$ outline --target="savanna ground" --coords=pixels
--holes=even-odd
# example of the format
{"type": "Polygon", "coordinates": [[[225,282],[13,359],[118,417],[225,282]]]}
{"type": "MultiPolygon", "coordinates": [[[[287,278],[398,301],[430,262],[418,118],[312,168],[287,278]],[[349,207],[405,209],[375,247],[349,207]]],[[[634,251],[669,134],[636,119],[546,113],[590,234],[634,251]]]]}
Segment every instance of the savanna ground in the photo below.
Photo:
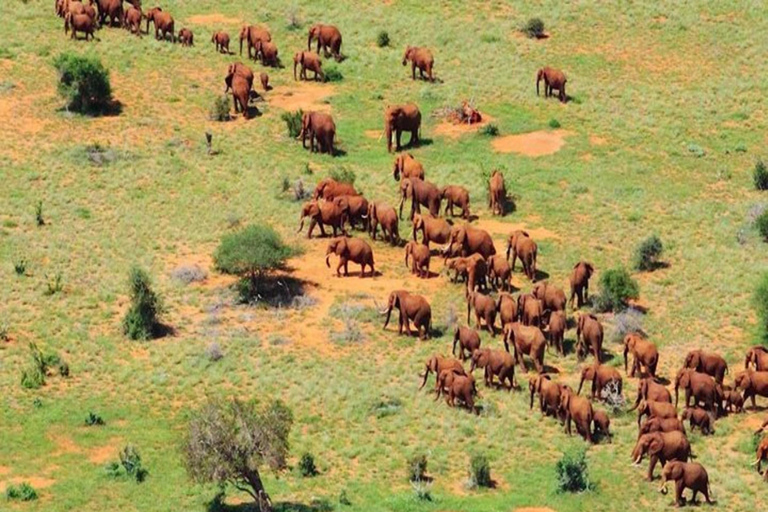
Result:
{"type": "MultiPolygon", "coordinates": [[[[0,315],[12,339],[0,345],[0,488],[27,480],[41,493],[39,501],[23,504],[4,502],[0,508],[14,510],[203,510],[216,488],[192,485],[183,468],[178,445],[189,413],[208,396],[280,397],[295,411],[291,465],[305,452],[314,453],[321,475],[305,480],[294,471],[266,476],[267,491],[282,509],[493,511],[543,505],[556,510],[647,510],[671,505],[629,460],[636,432],[633,414],[613,419],[614,442],[588,448],[588,463],[595,491],[574,496],[555,493],[555,460],[583,441],[565,436],[557,423],[527,409],[527,394],[480,389],[484,411],[479,419],[416,390],[423,360],[433,352],[448,353],[451,312],[464,316],[460,288],[441,276],[423,282],[407,275],[399,250],[374,244],[380,277],[336,279],[322,261],[325,242],[295,234],[300,206],[280,190],[284,177],[311,185],[335,168],[346,167],[369,198],[397,203],[391,160],[380,137],[384,104],[415,100],[425,115],[422,146],[413,150],[432,182],[468,186],[479,225],[493,232],[499,250],[514,225],[532,229],[540,247],[539,267],[564,287],[570,267],[582,257],[601,270],[629,261],[634,245],[653,232],[662,238],[669,267],[638,276],[646,331],[661,348],[661,374],[671,378],[686,350],[703,347],[724,353],[734,374],[753,338],[754,322],[748,299],[765,264],[765,248],[749,226],[748,211],[766,199],[752,188],[750,170],[766,144],[764,112],[767,16],[750,2],[565,3],[561,2],[276,2],[270,3],[166,0],[161,5],[196,33],[196,47],[188,49],[113,29],[99,31],[96,43],[72,42],[53,13],[53,0],[0,3],[0,107],[2,188],[0,192],[0,315]],[[213,272],[210,256],[221,236],[241,224],[269,223],[303,253],[289,264],[315,300],[301,309],[266,310],[235,305],[230,280],[213,272]],[[234,37],[243,22],[267,24],[287,68],[268,71],[275,87],[258,106],[262,117],[219,124],[207,120],[209,107],[222,89],[225,66],[240,57],[218,55],[208,41],[213,30],[225,29],[234,37]],[[99,56],[109,71],[122,115],[93,119],[67,115],[56,92],[52,58],[64,50],[99,56]],[[442,128],[428,113],[470,98],[500,128],[500,137],[549,129],[554,118],[565,131],[562,148],[537,157],[495,151],[500,139],[442,128]],[[127,306],[127,274],[134,263],[150,270],[176,334],[147,343],[128,342],[119,323],[127,306]],[[336,65],[344,79],[329,85],[293,83],[289,57],[306,44],[306,26],[318,20],[335,24],[343,31],[345,61],[336,65]],[[431,300],[437,337],[424,343],[383,331],[372,306],[396,286],[423,293],[431,300]],[[288,137],[280,113],[295,108],[329,108],[336,120],[343,157],[310,155],[288,137]],[[18,384],[30,341],[60,352],[71,365],[71,379],[52,378],[42,390],[26,391],[18,384]],[[109,479],[102,468],[128,442],[137,446],[150,473],[144,484],[109,479]],[[500,220],[489,220],[483,175],[495,168],[503,168],[518,210],[500,220]],[[440,83],[413,82],[400,61],[405,44],[431,46],[440,83]],[[535,97],[535,69],[549,64],[568,72],[570,104],[535,97]],[[404,473],[406,456],[428,452],[433,502],[417,501],[404,473]],[[466,490],[468,459],[475,452],[489,456],[496,490],[466,490]],[[209,271],[207,282],[185,286],[170,277],[175,267],[196,263],[209,271]],[[532,16],[542,16],[551,38],[527,40],[516,29],[532,16]],[[86,149],[95,143],[110,150],[107,164],[93,165],[86,149]],[[60,272],[65,289],[46,297],[46,282],[60,272]],[[102,415],[107,426],[88,428],[82,424],[89,410],[102,415]],[[225,357],[211,363],[205,349],[216,341],[225,357]],[[378,31],[388,30],[392,47],[380,49],[375,44],[378,31]],[[34,208],[42,200],[46,226],[35,226],[34,208]],[[27,276],[16,276],[12,262],[28,260],[27,276]],[[216,156],[206,154],[205,131],[212,132],[216,156]],[[352,505],[338,503],[344,491],[352,505]]],[[[754,471],[751,432],[765,416],[764,410],[718,420],[714,437],[692,436],[693,451],[707,468],[719,509],[760,510],[768,507],[768,489],[754,471]]],[[[547,356],[566,382],[575,384],[576,358],[547,356]]],[[[245,495],[230,492],[230,502],[247,501],[245,495]]],[[[618,364],[619,345],[608,346],[618,364]]]]}

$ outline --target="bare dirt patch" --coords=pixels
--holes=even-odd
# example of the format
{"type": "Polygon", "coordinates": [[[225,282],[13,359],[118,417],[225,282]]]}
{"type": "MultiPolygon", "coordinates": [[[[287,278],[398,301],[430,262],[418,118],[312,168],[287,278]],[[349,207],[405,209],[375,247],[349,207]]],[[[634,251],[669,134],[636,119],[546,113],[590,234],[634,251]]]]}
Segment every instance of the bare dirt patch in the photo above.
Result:
{"type": "Polygon", "coordinates": [[[493,118],[483,113],[481,113],[482,118],[480,122],[470,124],[447,121],[442,122],[436,126],[433,132],[436,135],[456,139],[467,133],[476,133],[479,129],[493,121],[493,118]]]}
{"type": "Polygon", "coordinates": [[[11,472],[11,468],[7,466],[0,466],[0,476],[4,476],[10,473],[11,472]]]}
{"type": "Polygon", "coordinates": [[[565,138],[574,134],[566,130],[559,129],[550,131],[539,131],[522,134],[512,135],[497,138],[493,140],[492,146],[495,151],[502,153],[516,153],[532,157],[536,157],[554,154],[560,150],[566,143],[565,138]]]}
{"type": "Polygon", "coordinates": [[[50,433],[46,436],[57,446],[56,451],[51,454],[52,457],[56,457],[67,454],[80,453],[81,449],[70,436],[59,434],[52,434],[50,433]]]}
{"type": "Polygon", "coordinates": [[[606,138],[595,135],[591,135],[589,138],[589,143],[594,146],[601,146],[605,145],[609,142],[606,138]]]}
{"type": "Polygon", "coordinates": [[[4,493],[6,489],[9,485],[18,485],[25,482],[28,483],[37,490],[47,488],[56,483],[56,480],[49,478],[33,476],[27,477],[15,477],[2,482],[0,482],[0,492],[4,493]]]}
{"type": "Polygon", "coordinates": [[[281,88],[270,94],[268,101],[270,105],[288,111],[295,111],[300,109],[306,111],[322,111],[327,112],[331,110],[332,106],[322,101],[333,95],[335,88],[331,85],[308,82],[300,82],[291,87],[281,88]]]}
{"type": "Polygon", "coordinates": [[[122,443],[122,438],[114,437],[109,440],[108,444],[89,450],[88,457],[89,461],[95,464],[104,464],[113,459],[116,459],[122,443]]]}
{"type": "Polygon", "coordinates": [[[229,17],[219,13],[211,13],[209,14],[205,14],[195,15],[188,18],[187,22],[191,24],[208,25],[240,25],[244,23],[240,18],[229,17]]]}
{"type": "MultiPolygon", "coordinates": [[[[502,235],[506,241],[506,237],[515,230],[525,230],[534,240],[547,239],[560,239],[559,235],[545,228],[528,228],[525,223],[509,223],[494,219],[483,219],[474,224],[475,227],[488,231],[495,239],[502,235]]],[[[497,250],[499,250],[498,243],[497,250]]]]}

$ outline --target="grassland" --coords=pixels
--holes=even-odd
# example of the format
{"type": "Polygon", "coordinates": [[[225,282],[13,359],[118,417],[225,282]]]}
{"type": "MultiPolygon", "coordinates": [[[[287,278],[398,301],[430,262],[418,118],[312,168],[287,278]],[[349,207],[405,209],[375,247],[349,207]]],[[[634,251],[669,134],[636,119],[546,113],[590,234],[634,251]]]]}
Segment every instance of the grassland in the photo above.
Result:
{"type": "MultiPolygon", "coordinates": [[[[442,277],[421,283],[408,276],[398,251],[375,244],[380,279],[333,279],[320,258],[325,244],[296,236],[299,205],[280,192],[283,178],[312,183],[341,165],[357,173],[357,183],[369,198],[397,201],[390,160],[378,135],[383,104],[415,100],[425,114],[470,98],[506,135],[547,129],[552,118],[571,133],[559,153],[538,158],[493,152],[490,138],[471,133],[455,138],[433,134],[440,120],[425,116],[424,137],[430,142],[415,150],[433,182],[468,186],[475,209],[500,244],[511,226],[524,225],[540,234],[540,267],[563,284],[573,263],[583,257],[602,269],[629,262],[633,246],[653,232],[663,238],[668,268],[639,276],[646,329],[662,351],[661,373],[671,376],[687,349],[703,347],[723,353],[735,370],[753,337],[754,321],[748,298],[766,264],[765,248],[749,225],[748,212],[766,197],[752,190],[750,170],[765,146],[766,45],[759,36],[768,30],[768,18],[738,2],[581,3],[463,2],[276,2],[266,7],[243,1],[164,1],[163,7],[196,32],[197,47],[186,49],[113,29],[99,31],[97,43],[74,42],[65,37],[50,0],[0,3],[0,124],[4,138],[0,150],[0,322],[7,324],[12,341],[0,344],[0,485],[29,480],[42,495],[37,502],[0,504],[9,510],[202,510],[216,489],[192,485],[184,473],[178,447],[187,414],[209,395],[282,398],[295,412],[291,463],[308,451],[315,455],[321,476],[304,480],[294,472],[267,476],[266,486],[281,510],[321,510],[326,502],[338,510],[512,510],[525,506],[546,506],[556,510],[645,510],[670,505],[628,460],[636,431],[631,416],[614,418],[615,443],[589,447],[588,460],[596,491],[573,497],[555,493],[554,464],[563,451],[583,444],[564,435],[557,424],[528,411],[525,394],[480,389],[486,413],[478,419],[415,391],[422,362],[430,353],[450,350],[447,334],[422,344],[382,330],[368,308],[357,313],[362,342],[345,335],[340,306],[353,301],[370,307],[396,285],[425,293],[432,302],[436,327],[444,331],[452,308],[462,317],[461,292],[442,277]],[[332,109],[344,157],[312,156],[287,137],[275,99],[296,88],[289,68],[269,72],[275,88],[259,106],[261,118],[212,124],[206,113],[221,89],[226,64],[239,58],[217,55],[205,36],[221,27],[234,35],[242,21],[268,24],[285,63],[306,43],[306,27],[318,19],[338,25],[344,35],[342,81],[323,86],[301,86],[302,95],[282,99],[332,109]],[[169,277],[175,267],[196,262],[206,268],[219,237],[237,224],[269,222],[305,254],[291,263],[297,276],[308,280],[317,304],[298,310],[267,311],[234,305],[229,279],[212,273],[205,283],[183,286],[169,277]],[[122,115],[90,119],[62,112],[51,61],[61,50],[98,55],[110,71],[115,98],[123,104],[122,115]],[[148,268],[166,304],[175,335],[145,344],[126,341],[119,330],[127,304],[127,274],[133,263],[148,268]],[[61,353],[70,363],[72,378],[54,378],[40,391],[24,391],[18,383],[30,340],[61,353]],[[482,174],[503,167],[518,209],[501,222],[488,223],[482,174]],[[128,442],[138,447],[151,474],[142,485],[108,478],[102,468],[128,442]],[[439,83],[412,82],[399,61],[406,43],[434,48],[439,83]],[[562,68],[569,75],[569,105],[535,97],[534,70],[546,64],[562,68]],[[428,452],[434,502],[417,502],[405,476],[405,458],[419,451],[428,452]],[[463,486],[471,453],[487,453],[498,488],[471,492],[463,486]],[[516,31],[530,16],[542,16],[552,37],[530,41],[516,31]],[[94,143],[109,150],[108,164],[95,166],[87,155],[94,143]],[[46,282],[60,272],[64,291],[46,297],[46,282]],[[225,357],[210,363],[204,352],[212,341],[221,345],[225,357]],[[89,410],[105,418],[104,428],[82,425],[89,410]],[[379,30],[388,30],[393,47],[380,49],[374,44],[379,30]],[[42,200],[46,226],[35,226],[35,204],[42,200]],[[206,154],[205,131],[212,132],[216,156],[206,154]],[[27,260],[26,276],[16,276],[12,263],[27,260]],[[288,19],[295,15],[302,27],[291,30],[288,19]],[[337,502],[343,490],[353,505],[337,502]]],[[[751,434],[766,412],[721,419],[712,438],[692,437],[694,452],[707,468],[721,510],[762,510],[768,506],[768,490],[751,467],[751,434]]],[[[572,384],[577,365],[572,356],[549,359],[572,384]]]]}

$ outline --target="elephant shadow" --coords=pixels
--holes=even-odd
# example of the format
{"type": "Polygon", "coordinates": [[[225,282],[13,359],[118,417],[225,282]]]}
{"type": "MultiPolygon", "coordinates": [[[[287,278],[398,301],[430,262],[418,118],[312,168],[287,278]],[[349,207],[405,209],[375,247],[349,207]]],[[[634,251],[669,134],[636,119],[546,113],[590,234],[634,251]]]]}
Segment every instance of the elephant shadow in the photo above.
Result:
{"type": "Polygon", "coordinates": [[[507,195],[504,199],[502,205],[502,212],[503,210],[502,216],[512,214],[517,211],[517,207],[516,202],[519,196],[513,195],[507,195]]]}
{"type": "Polygon", "coordinates": [[[604,350],[602,350],[600,354],[600,360],[601,364],[604,364],[612,361],[616,359],[616,355],[611,352],[604,350]]]}
{"type": "MultiPolygon", "coordinates": [[[[563,350],[565,355],[572,354],[575,350],[576,340],[572,338],[564,338],[563,343],[563,350]]],[[[573,320],[574,326],[568,325],[568,328],[571,329],[575,327],[575,322],[573,320]]],[[[569,318],[568,323],[573,322],[569,318]]]]}
{"type": "Polygon", "coordinates": [[[262,112],[255,106],[251,105],[248,105],[247,109],[248,115],[247,119],[250,119],[262,116],[262,112]]]}
{"type": "Polygon", "coordinates": [[[536,283],[537,282],[548,279],[551,276],[548,272],[538,269],[536,271],[535,277],[534,275],[536,283]]]}
{"type": "MultiPolygon", "coordinates": [[[[273,512],[320,512],[331,509],[328,500],[314,500],[308,504],[295,502],[278,502],[273,504],[272,508],[273,512]]],[[[259,512],[259,506],[255,503],[248,503],[230,504],[215,500],[213,500],[206,505],[206,512],[259,512]]]]}
{"type": "Polygon", "coordinates": [[[543,374],[560,374],[560,370],[559,369],[555,367],[550,365],[544,364],[543,370],[543,374]]]}
{"type": "Polygon", "coordinates": [[[355,271],[349,271],[348,275],[342,274],[341,279],[348,278],[356,277],[366,279],[373,277],[379,277],[383,275],[380,271],[376,270],[373,272],[373,276],[370,275],[370,270],[366,270],[366,275],[361,277],[361,270],[355,271]]]}

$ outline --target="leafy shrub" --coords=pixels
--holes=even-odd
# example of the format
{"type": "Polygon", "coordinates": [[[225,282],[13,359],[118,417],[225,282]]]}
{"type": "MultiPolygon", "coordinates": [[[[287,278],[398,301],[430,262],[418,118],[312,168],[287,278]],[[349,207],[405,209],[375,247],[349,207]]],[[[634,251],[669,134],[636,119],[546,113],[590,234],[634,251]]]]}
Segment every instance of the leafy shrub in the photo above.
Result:
{"type": "Polygon", "coordinates": [[[424,454],[417,454],[407,460],[407,468],[409,481],[413,482],[426,480],[427,460],[427,456],[424,454]]]}
{"type": "Polygon", "coordinates": [[[347,318],[348,319],[344,319],[344,328],[340,331],[335,331],[331,333],[331,341],[337,344],[344,345],[359,343],[363,342],[365,338],[364,334],[355,320],[347,318]]]}
{"type": "Polygon", "coordinates": [[[85,420],[85,426],[103,426],[105,423],[101,416],[91,411],[90,410],[85,420]]]}
{"type": "Polygon", "coordinates": [[[283,112],[281,115],[281,119],[286,123],[288,134],[291,139],[295,139],[300,135],[302,126],[302,121],[303,111],[301,110],[290,112],[283,112]]]}
{"type": "Polygon", "coordinates": [[[39,200],[35,207],[35,213],[36,225],[39,226],[43,226],[45,225],[45,221],[43,215],[43,202],[39,200]]]}
{"type": "Polygon", "coordinates": [[[20,259],[15,261],[14,264],[14,272],[18,275],[25,275],[27,270],[28,264],[27,260],[23,258],[20,259]]]}
{"type": "Polygon", "coordinates": [[[317,475],[318,471],[315,464],[313,456],[309,453],[304,453],[301,458],[298,466],[301,476],[306,477],[312,477],[317,475]]]}
{"type": "Polygon", "coordinates": [[[755,164],[753,172],[753,179],[754,185],[757,190],[768,190],[768,169],[762,159],[759,159],[755,164]]]}
{"type": "Polygon", "coordinates": [[[69,377],[69,366],[61,358],[58,354],[52,353],[45,354],[39,349],[35,343],[29,343],[31,362],[22,370],[21,383],[23,388],[30,389],[36,389],[45,385],[47,377],[51,368],[55,368],[60,376],[65,377],[69,377]]]}
{"type": "Polygon", "coordinates": [[[287,30],[294,31],[300,29],[302,26],[302,21],[299,15],[297,7],[294,6],[289,13],[287,21],[287,30]]]}
{"type": "Polygon", "coordinates": [[[600,312],[611,311],[618,311],[627,307],[627,300],[639,298],[639,285],[630,275],[628,271],[623,267],[618,267],[603,272],[600,277],[600,293],[595,297],[594,302],[595,309],[600,312]]]}
{"type": "Polygon", "coordinates": [[[224,122],[231,120],[229,98],[226,94],[225,95],[217,96],[213,102],[209,111],[209,119],[213,121],[224,122]]]}
{"type": "Polygon", "coordinates": [[[112,478],[117,478],[121,476],[121,468],[120,463],[116,462],[117,461],[113,461],[108,463],[104,467],[104,471],[107,477],[112,478]]]}
{"type": "Polygon", "coordinates": [[[763,343],[768,343],[768,273],[765,273],[761,278],[752,298],[752,303],[758,318],[759,334],[760,338],[763,343]]]}
{"type": "Polygon", "coordinates": [[[556,464],[557,486],[558,492],[569,492],[573,493],[586,491],[592,488],[589,480],[585,449],[582,448],[565,454],[556,464]]]}
{"type": "Polygon", "coordinates": [[[126,445],[119,454],[120,462],[128,476],[132,477],[138,484],[144,481],[148,475],[148,471],[143,467],[140,455],[136,448],[132,445],[126,445]]]}
{"type": "Polygon", "coordinates": [[[346,491],[347,490],[342,490],[339,495],[339,496],[338,500],[340,505],[347,506],[351,506],[351,502],[346,491]]]}
{"type": "Polygon", "coordinates": [[[633,265],[636,270],[643,271],[648,271],[653,270],[659,266],[658,258],[660,257],[663,251],[663,245],[661,239],[655,234],[642,241],[635,251],[633,265]]]}
{"type": "Polygon", "coordinates": [[[492,485],[490,465],[488,458],[480,454],[476,454],[471,457],[470,466],[469,486],[472,488],[481,487],[491,487],[492,485]]]}
{"type": "Polygon", "coordinates": [[[19,501],[32,501],[37,499],[38,495],[34,488],[28,482],[22,482],[19,486],[9,485],[6,490],[6,497],[8,500],[19,501]]]}
{"type": "Polygon", "coordinates": [[[548,125],[549,127],[553,129],[557,129],[561,127],[561,123],[556,119],[553,118],[549,120],[548,125]]]}
{"type": "Polygon", "coordinates": [[[324,69],[325,79],[326,82],[339,82],[343,80],[343,75],[341,71],[338,67],[334,66],[329,66],[324,69]]]}
{"type": "Polygon", "coordinates": [[[284,176],[281,181],[281,193],[283,193],[287,192],[290,188],[290,181],[288,177],[284,176]]]}
{"type": "Polygon", "coordinates": [[[758,216],[755,220],[755,225],[757,229],[763,240],[768,242],[768,209],[758,216]]]}
{"type": "Polygon", "coordinates": [[[336,181],[342,183],[347,183],[351,185],[354,185],[356,178],[355,173],[345,167],[341,167],[330,171],[329,176],[336,181]]]}
{"type": "Polygon", "coordinates": [[[389,46],[390,42],[390,38],[388,32],[383,30],[377,34],[377,45],[379,48],[383,48],[389,46]]]}
{"type": "Polygon", "coordinates": [[[58,92],[67,102],[67,109],[85,114],[101,114],[106,112],[111,101],[111,88],[108,72],[97,58],[65,53],[58,56],[53,63],[59,74],[58,92]]]}
{"type": "Polygon", "coordinates": [[[293,201],[300,201],[309,198],[312,194],[311,190],[306,189],[303,179],[298,178],[291,188],[293,195],[293,201]]]}
{"type": "Polygon", "coordinates": [[[500,132],[498,126],[492,123],[490,123],[485,125],[480,128],[479,133],[480,134],[485,136],[494,137],[498,136],[500,132]]]}
{"type": "Polygon", "coordinates": [[[544,36],[544,32],[545,28],[544,23],[540,18],[536,17],[528,20],[521,30],[527,35],[531,38],[540,38],[544,36]]]}
{"type": "Polygon", "coordinates": [[[124,318],[122,324],[124,334],[133,340],[149,340],[158,334],[160,325],[159,318],[163,308],[160,299],[152,289],[150,279],[147,273],[141,268],[135,266],[130,270],[129,279],[131,305],[124,318]]]}
{"type": "Polygon", "coordinates": [[[218,342],[213,342],[207,346],[205,352],[206,357],[209,361],[214,362],[218,361],[224,357],[224,354],[218,342]]]}
{"type": "Polygon", "coordinates": [[[22,388],[30,389],[37,389],[45,385],[45,374],[41,372],[37,366],[30,366],[22,370],[21,381],[22,388]]]}
{"type": "Polygon", "coordinates": [[[63,277],[61,272],[57,272],[54,276],[47,276],[46,289],[43,293],[47,296],[52,296],[62,291],[63,289],[63,277]]]}

